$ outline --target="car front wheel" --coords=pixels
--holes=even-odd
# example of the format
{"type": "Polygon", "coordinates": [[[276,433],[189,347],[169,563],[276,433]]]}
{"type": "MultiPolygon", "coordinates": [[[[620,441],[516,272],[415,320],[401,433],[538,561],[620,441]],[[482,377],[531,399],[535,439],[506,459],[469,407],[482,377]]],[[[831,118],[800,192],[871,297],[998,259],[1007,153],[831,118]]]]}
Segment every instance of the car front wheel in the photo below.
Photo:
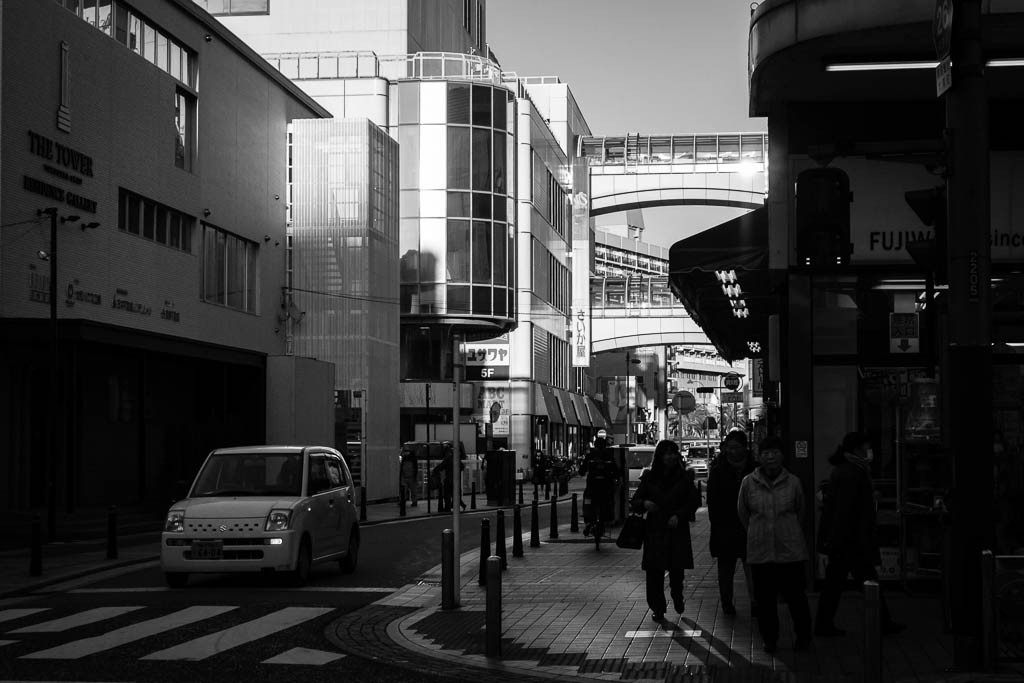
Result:
{"type": "Polygon", "coordinates": [[[189,574],[181,572],[165,572],[165,581],[170,588],[183,588],[187,583],[189,574]]]}
{"type": "Polygon", "coordinates": [[[348,554],[339,561],[340,569],[343,574],[352,574],[356,569],[358,560],[359,542],[359,537],[354,530],[350,537],[348,547],[348,554]]]}
{"type": "Polygon", "coordinates": [[[300,545],[295,568],[290,574],[291,583],[296,586],[304,586],[308,581],[310,576],[312,563],[312,556],[310,544],[308,539],[303,539],[300,545]]]}

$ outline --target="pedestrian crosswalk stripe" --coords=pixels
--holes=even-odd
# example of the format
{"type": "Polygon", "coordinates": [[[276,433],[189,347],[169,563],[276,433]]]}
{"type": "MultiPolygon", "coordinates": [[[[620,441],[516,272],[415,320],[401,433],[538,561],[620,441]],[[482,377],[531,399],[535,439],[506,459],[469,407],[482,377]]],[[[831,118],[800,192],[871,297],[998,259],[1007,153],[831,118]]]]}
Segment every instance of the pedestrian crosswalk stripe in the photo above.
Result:
{"type": "Polygon", "coordinates": [[[45,650],[24,655],[20,658],[31,659],[77,659],[186,625],[222,614],[238,608],[233,606],[193,606],[161,617],[128,626],[94,637],[79,640],[45,650]]]}
{"type": "Polygon", "coordinates": [[[9,633],[56,633],[122,615],[143,608],[142,606],[110,606],[91,609],[69,616],[9,631],[9,633]]]}
{"type": "Polygon", "coordinates": [[[263,664],[311,665],[323,665],[342,658],[346,655],[335,652],[330,652],[298,647],[289,650],[276,656],[261,662],[263,664]]]}
{"type": "Polygon", "coordinates": [[[13,644],[19,642],[15,640],[0,640],[0,647],[7,645],[13,644]]]}
{"type": "Polygon", "coordinates": [[[12,609],[0,610],[0,622],[13,620],[32,615],[40,612],[47,611],[48,608],[21,608],[19,609],[12,609]]]}
{"type": "Polygon", "coordinates": [[[142,657],[143,660],[175,660],[198,661],[230,649],[286,629],[329,612],[335,608],[299,607],[288,607],[251,621],[142,657]]]}

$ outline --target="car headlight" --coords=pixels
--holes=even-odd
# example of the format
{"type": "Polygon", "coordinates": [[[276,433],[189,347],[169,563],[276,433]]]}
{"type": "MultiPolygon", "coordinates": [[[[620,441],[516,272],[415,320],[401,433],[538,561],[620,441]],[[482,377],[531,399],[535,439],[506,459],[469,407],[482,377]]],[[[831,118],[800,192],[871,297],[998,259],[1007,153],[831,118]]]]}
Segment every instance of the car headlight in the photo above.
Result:
{"type": "Polygon", "coordinates": [[[278,531],[287,530],[290,524],[291,510],[271,510],[267,518],[265,526],[265,531],[278,531]]]}
{"type": "Polygon", "coordinates": [[[164,531],[180,533],[184,531],[184,510],[170,510],[167,515],[165,523],[164,531]]]}

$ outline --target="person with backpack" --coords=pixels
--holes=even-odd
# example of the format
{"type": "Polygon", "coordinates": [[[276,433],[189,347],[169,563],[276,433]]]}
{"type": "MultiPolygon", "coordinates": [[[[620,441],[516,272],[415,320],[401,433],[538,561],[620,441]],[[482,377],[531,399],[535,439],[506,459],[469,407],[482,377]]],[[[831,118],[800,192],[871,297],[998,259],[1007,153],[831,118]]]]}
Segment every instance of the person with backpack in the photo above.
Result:
{"type": "MultiPolygon", "coordinates": [[[[824,587],[819,598],[815,622],[815,634],[821,636],[843,636],[847,631],[835,626],[834,619],[847,575],[852,575],[857,585],[862,587],[865,580],[879,581],[875,567],[881,560],[876,528],[876,515],[873,486],[870,473],[873,452],[870,438],[865,433],[851,432],[845,435],[839,447],[829,460],[833,466],[827,485],[822,487],[823,508],[818,537],[819,551],[827,556],[824,587]]],[[[884,595],[880,593],[882,633],[888,635],[898,633],[905,629],[905,625],[892,619],[884,595]]]]}
{"type": "Polygon", "coordinates": [[[586,488],[583,497],[592,501],[594,519],[585,519],[584,535],[589,536],[596,531],[603,532],[604,526],[614,520],[614,498],[615,484],[622,477],[622,473],[604,437],[597,437],[592,448],[584,460],[580,468],[580,474],[586,476],[586,488]]]}

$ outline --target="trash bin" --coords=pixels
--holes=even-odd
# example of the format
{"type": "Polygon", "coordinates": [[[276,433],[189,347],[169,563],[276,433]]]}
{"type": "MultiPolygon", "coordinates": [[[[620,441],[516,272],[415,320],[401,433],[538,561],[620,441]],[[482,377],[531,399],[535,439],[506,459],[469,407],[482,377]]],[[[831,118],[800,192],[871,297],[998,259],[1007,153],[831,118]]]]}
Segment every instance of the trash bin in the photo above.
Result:
{"type": "Polygon", "coordinates": [[[513,504],[516,478],[515,466],[516,460],[516,452],[509,450],[492,450],[485,453],[485,488],[488,505],[504,506],[513,504]]]}

